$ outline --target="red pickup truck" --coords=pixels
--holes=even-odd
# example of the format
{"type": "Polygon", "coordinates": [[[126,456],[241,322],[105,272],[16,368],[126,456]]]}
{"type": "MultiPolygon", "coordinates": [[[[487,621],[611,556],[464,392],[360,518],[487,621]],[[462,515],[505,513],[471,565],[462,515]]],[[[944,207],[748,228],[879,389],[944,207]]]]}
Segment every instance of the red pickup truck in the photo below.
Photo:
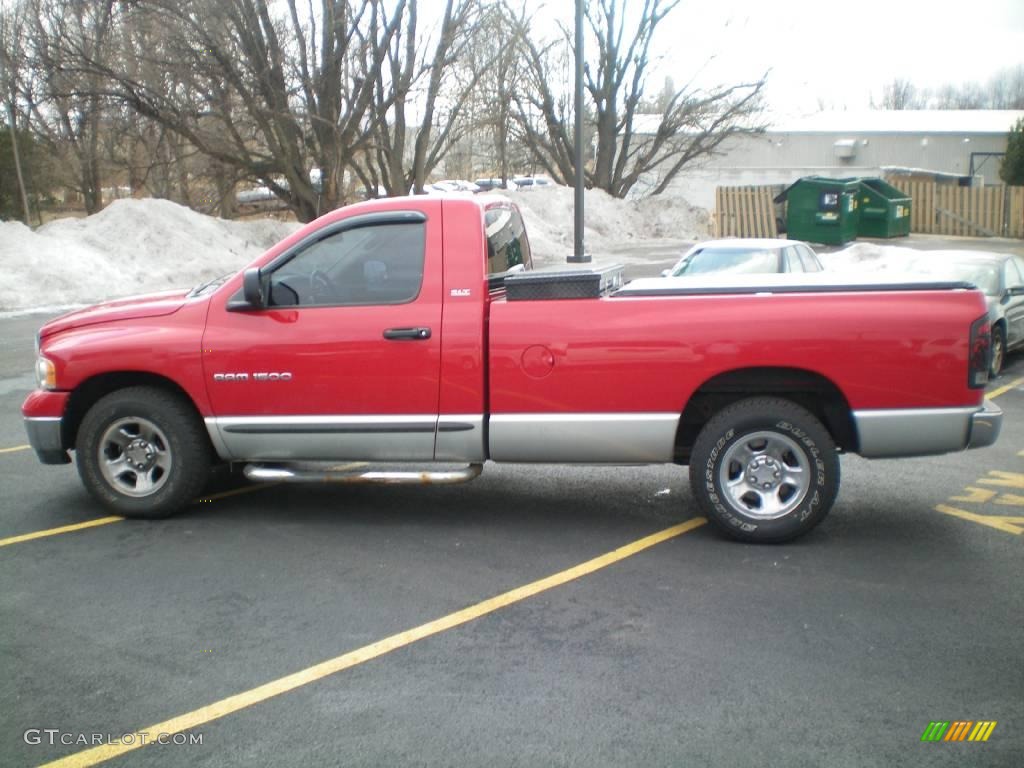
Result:
{"type": "Polygon", "coordinates": [[[201,493],[211,465],[218,461],[241,465],[252,480],[308,481],[456,482],[477,476],[484,461],[617,464],[689,464],[692,490],[699,507],[722,532],[745,541],[777,542],[803,534],[824,518],[838,493],[840,452],[882,457],[936,454],[993,444],[1003,415],[983,399],[991,343],[984,297],[970,285],[954,283],[838,285],[825,276],[757,276],[757,282],[658,278],[621,284],[621,271],[534,273],[524,225],[514,204],[500,198],[417,198],[370,201],[331,212],[274,247],[241,273],[193,289],[107,303],[63,316],[43,326],[38,337],[37,388],[22,405],[30,441],[43,463],[67,463],[74,448],[80,477],[92,495],[120,515],[145,518],[168,515],[201,493]],[[343,471],[338,462],[406,463],[418,471],[343,471]]]}

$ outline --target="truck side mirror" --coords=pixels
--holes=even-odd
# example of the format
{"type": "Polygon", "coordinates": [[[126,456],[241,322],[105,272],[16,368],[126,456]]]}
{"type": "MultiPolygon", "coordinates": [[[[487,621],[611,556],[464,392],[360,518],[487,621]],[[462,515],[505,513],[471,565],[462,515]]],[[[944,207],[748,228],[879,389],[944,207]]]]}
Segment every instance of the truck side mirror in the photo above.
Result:
{"type": "Polygon", "coordinates": [[[262,282],[261,272],[259,268],[250,268],[245,270],[243,277],[243,297],[246,304],[253,308],[263,308],[266,304],[262,282]]]}

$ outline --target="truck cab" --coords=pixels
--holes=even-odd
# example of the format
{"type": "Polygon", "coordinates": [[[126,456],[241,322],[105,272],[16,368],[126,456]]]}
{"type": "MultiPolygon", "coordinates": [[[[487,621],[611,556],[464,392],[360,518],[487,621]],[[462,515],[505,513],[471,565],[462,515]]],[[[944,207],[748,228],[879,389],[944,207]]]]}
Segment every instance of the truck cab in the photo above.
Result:
{"type": "Polygon", "coordinates": [[[333,212],[299,230],[238,273],[193,289],[112,302],[67,315],[43,326],[39,334],[38,387],[22,406],[29,437],[42,462],[65,463],[74,449],[82,481],[93,496],[121,515],[156,518],[172,513],[202,491],[212,463],[240,465],[251,480],[451,482],[474,478],[485,461],[688,464],[696,502],[725,534],[750,541],[781,541],[804,533],[823,519],[838,492],[839,452],[881,457],[941,453],[994,443],[1002,420],[997,408],[983,404],[990,342],[984,299],[973,286],[957,283],[841,284],[831,275],[782,275],[678,282],[671,278],[622,284],[621,271],[534,273],[529,242],[519,210],[505,198],[418,197],[370,201],[333,212]],[[345,474],[334,467],[348,461],[406,463],[408,470],[345,474]],[[434,470],[437,463],[465,463],[465,470],[434,470]]]}

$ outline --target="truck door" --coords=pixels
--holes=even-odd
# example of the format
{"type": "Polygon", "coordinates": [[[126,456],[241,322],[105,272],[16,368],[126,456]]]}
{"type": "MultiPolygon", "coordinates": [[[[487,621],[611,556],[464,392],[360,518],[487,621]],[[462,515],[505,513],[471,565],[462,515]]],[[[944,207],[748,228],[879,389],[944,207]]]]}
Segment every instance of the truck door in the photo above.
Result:
{"type": "Polygon", "coordinates": [[[441,219],[418,212],[382,212],[346,219],[329,226],[287,251],[261,270],[268,306],[261,309],[237,309],[237,295],[210,309],[204,341],[204,372],[217,428],[226,451],[235,459],[254,460],[339,459],[432,460],[438,416],[442,282],[441,219]]]}

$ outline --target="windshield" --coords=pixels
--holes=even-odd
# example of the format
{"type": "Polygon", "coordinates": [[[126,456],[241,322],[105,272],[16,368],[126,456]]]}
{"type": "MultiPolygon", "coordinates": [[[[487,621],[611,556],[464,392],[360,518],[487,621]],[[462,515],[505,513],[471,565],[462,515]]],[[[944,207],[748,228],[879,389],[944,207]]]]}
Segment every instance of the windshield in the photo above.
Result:
{"type": "Polygon", "coordinates": [[[674,276],[718,272],[743,273],[772,273],[778,271],[778,257],[775,251],[760,249],[736,248],[706,248],[692,254],[673,274],[674,276]]]}

